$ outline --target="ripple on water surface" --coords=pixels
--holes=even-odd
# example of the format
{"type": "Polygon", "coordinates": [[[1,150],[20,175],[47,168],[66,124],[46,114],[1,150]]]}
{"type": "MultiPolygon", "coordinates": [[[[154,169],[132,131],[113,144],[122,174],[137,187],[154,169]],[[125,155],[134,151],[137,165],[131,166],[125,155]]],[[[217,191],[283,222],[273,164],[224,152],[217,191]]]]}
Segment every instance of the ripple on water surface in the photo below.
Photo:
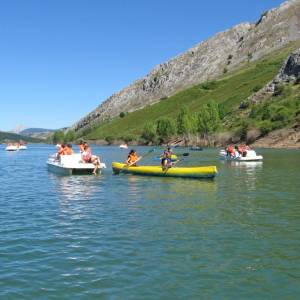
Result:
{"type": "MultiPolygon", "coordinates": [[[[205,164],[217,164],[220,174],[214,181],[185,180],[173,178],[138,177],[127,175],[113,176],[109,168],[100,176],[75,176],[63,177],[47,172],[45,165],[46,158],[54,149],[50,146],[29,146],[27,151],[10,153],[0,150],[0,256],[1,260],[0,279],[0,298],[7,299],[104,299],[108,298],[117,299],[230,299],[234,298],[251,299],[297,299],[299,292],[299,214],[300,210],[299,187],[299,151],[262,150],[265,162],[238,165],[216,161],[218,150],[207,150],[192,154],[181,163],[186,165],[205,164]]],[[[102,155],[108,166],[114,160],[123,160],[127,153],[112,147],[95,147],[94,152],[102,155]]],[[[144,163],[153,164],[152,158],[147,158],[144,163]]],[[[146,148],[139,148],[139,153],[148,152],[146,148]]]]}

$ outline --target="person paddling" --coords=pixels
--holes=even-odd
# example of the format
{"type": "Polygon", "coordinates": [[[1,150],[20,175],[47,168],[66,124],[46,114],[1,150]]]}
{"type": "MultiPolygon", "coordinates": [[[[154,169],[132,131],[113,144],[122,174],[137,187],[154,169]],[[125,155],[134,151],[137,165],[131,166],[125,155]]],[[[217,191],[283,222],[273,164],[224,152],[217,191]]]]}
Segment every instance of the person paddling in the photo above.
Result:
{"type": "Polygon", "coordinates": [[[161,156],[161,165],[164,172],[167,169],[172,167],[172,155],[173,153],[170,147],[167,147],[166,151],[165,149],[162,155],[161,156]]]}
{"type": "Polygon", "coordinates": [[[136,164],[139,159],[139,158],[136,151],[133,149],[129,152],[126,162],[127,166],[137,166],[137,164],[136,164]]]}

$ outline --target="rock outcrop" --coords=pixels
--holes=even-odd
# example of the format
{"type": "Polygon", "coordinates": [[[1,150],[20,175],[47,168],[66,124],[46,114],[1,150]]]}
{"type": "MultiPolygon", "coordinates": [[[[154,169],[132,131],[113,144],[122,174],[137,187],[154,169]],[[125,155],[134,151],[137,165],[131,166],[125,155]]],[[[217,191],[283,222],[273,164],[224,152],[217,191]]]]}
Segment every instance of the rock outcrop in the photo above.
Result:
{"type": "Polygon", "coordinates": [[[238,67],[242,63],[252,60],[256,60],[269,53],[286,45],[290,42],[300,39],[300,0],[291,0],[284,3],[278,8],[265,12],[255,24],[245,23],[240,24],[226,31],[217,34],[211,38],[199,44],[180,55],[168,61],[157,66],[145,77],[136,81],[129,86],[111,96],[93,111],[71,127],[76,131],[88,127],[95,123],[103,121],[119,115],[122,112],[129,112],[140,109],[146,106],[157,102],[179,91],[188,87],[205,81],[214,79],[220,76],[227,71],[238,67]]]}
{"type": "Polygon", "coordinates": [[[287,60],[284,63],[277,76],[270,82],[261,89],[252,95],[244,102],[240,103],[240,110],[248,107],[248,103],[256,103],[261,101],[269,96],[274,95],[280,91],[280,85],[287,83],[300,83],[300,48],[288,56],[287,60]]]}

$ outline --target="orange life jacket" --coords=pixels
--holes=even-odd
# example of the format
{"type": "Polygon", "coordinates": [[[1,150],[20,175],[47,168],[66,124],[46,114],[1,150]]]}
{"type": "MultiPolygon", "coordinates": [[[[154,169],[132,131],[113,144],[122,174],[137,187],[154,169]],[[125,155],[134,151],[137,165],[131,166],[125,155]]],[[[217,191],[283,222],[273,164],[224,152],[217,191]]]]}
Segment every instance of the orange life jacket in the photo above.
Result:
{"type": "Polygon", "coordinates": [[[137,161],[138,157],[134,152],[132,155],[131,153],[128,157],[128,163],[131,164],[135,163],[137,161]]]}

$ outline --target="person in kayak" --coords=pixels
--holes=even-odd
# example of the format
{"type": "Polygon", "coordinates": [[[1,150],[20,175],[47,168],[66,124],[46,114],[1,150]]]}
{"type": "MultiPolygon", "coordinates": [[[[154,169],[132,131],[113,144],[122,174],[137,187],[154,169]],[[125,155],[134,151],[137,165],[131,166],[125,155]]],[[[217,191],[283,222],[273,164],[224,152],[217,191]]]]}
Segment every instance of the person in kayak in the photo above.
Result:
{"type": "Polygon", "coordinates": [[[166,151],[165,149],[162,155],[161,156],[161,165],[164,172],[167,169],[172,167],[172,160],[171,158],[173,153],[170,147],[167,147],[166,151]]]}
{"type": "Polygon", "coordinates": [[[85,163],[92,163],[95,167],[93,171],[93,174],[96,175],[97,171],[100,166],[100,158],[98,156],[92,155],[92,151],[90,147],[89,147],[87,143],[84,143],[83,152],[81,153],[82,161],[85,163]]]}
{"type": "Polygon", "coordinates": [[[127,166],[137,166],[137,164],[136,164],[139,159],[139,158],[136,151],[133,149],[129,152],[126,162],[127,166]]]}

